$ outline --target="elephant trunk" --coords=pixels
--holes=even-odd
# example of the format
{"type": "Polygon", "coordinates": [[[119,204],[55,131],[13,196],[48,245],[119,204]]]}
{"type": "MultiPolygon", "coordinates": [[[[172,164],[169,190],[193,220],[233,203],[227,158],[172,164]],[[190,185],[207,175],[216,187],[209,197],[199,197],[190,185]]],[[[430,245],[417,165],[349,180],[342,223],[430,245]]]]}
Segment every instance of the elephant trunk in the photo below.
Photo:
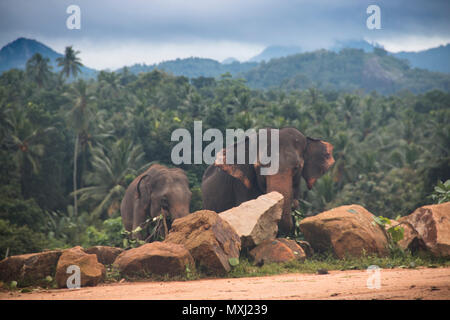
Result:
{"type": "Polygon", "coordinates": [[[292,178],[292,173],[289,169],[287,171],[270,176],[267,176],[267,193],[274,191],[276,191],[282,194],[284,198],[282,217],[279,224],[279,230],[283,233],[288,234],[292,231],[293,225],[291,213],[293,187],[292,178]]]}

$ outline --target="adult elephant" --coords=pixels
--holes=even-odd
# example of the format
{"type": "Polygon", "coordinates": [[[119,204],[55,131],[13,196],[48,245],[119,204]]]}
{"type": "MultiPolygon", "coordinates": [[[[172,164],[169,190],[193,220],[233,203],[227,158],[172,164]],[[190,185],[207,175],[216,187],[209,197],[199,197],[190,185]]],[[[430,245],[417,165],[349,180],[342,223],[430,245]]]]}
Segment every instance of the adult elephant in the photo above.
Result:
{"type": "MultiPolygon", "coordinates": [[[[124,228],[128,231],[134,230],[150,217],[154,218],[160,215],[162,212],[173,220],[188,215],[190,206],[191,194],[187,177],[184,171],[178,168],[168,168],[162,165],[154,164],[146,171],[133,180],[127,189],[120,208],[124,228]]],[[[143,235],[138,232],[137,239],[143,239],[143,235]]]]}
{"type": "MultiPolygon", "coordinates": [[[[246,201],[256,198],[262,194],[278,190],[284,197],[284,204],[282,218],[279,224],[279,230],[288,235],[293,229],[293,223],[291,215],[292,206],[300,196],[300,181],[302,176],[306,181],[307,185],[310,190],[316,181],[320,177],[332,166],[335,161],[332,154],[333,147],[330,143],[320,140],[307,137],[295,128],[284,128],[279,130],[279,168],[277,173],[270,175],[262,175],[260,160],[253,163],[249,160],[248,154],[250,138],[244,140],[224,149],[217,155],[215,163],[207,168],[203,176],[202,183],[203,207],[206,209],[221,212],[236,206],[246,201]],[[228,148],[234,148],[236,153],[239,143],[245,143],[246,159],[245,164],[228,164],[223,160],[228,148]],[[223,161],[216,161],[220,157],[223,161]]],[[[271,129],[265,129],[269,138],[271,129]]],[[[271,150],[270,138],[267,146],[271,150]]]]}

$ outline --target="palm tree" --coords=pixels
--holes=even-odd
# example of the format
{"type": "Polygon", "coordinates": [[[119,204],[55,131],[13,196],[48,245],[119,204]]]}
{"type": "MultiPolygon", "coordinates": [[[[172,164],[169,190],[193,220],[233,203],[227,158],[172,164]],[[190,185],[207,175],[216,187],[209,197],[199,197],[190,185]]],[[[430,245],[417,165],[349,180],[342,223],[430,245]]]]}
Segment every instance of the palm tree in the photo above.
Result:
{"type": "Polygon", "coordinates": [[[100,72],[97,78],[100,92],[105,99],[108,98],[112,98],[110,97],[117,99],[119,94],[119,92],[122,88],[123,87],[121,83],[120,82],[120,77],[115,72],[111,72],[101,71],[100,72]]]}
{"type": "Polygon", "coordinates": [[[96,206],[91,215],[98,216],[105,212],[110,215],[118,209],[128,183],[129,179],[138,175],[148,164],[141,166],[145,155],[140,145],[132,145],[130,142],[123,139],[119,139],[113,143],[111,147],[108,148],[100,144],[92,149],[93,158],[91,163],[93,170],[86,175],[86,181],[91,185],[80,189],[74,193],[81,195],[80,202],[85,202],[89,200],[95,201],[96,206]]]}
{"type": "Polygon", "coordinates": [[[8,118],[7,122],[10,127],[4,139],[3,144],[6,148],[12,151],[15,161],[18,165],[18,169],[21,174],[23,174],[26,165],[29,164],[35,174],[39,172],[39,158],[43,156],[44,152],[44,146],[42,143],[42,137],[48,132],[54,129],[53,127],[42,128],[38,128],[30,122],[26,115],[26,113],[21,110],[16,110],[16,112],[7,114],[8,118]]]}
{"type": "Polygon", "coordinates": [[[56,59],[59,67],[62,67],[61,74],[65,75],[66,79],[67,78],[72,74],[72,76],[76,78],[79,72],[80,74],[81,72],[81,68],[83,65],[81,62],[80,58],[76,56],[81,52],[79,51],[74,51],[72,47],[73,46],[69,46],[65,48],[65,53],[64,57],[60,57],[56,59]]]}
{"type": "Polygon", "coordinates": [[[26,66],[26,72],[29,77],[38,84],[39,88],[42,88],[44,84],[48,81],[51,75],[51,71],[49,71],[53,68],[49,65],[49,58],[44,58],[41,54],[37,53],[27,61],[26,66]]]}
{"type": "Polygon", "coordinates": [[[89,120],[91,120],[93,115],[91,102],[94,98],[93,94],[90,91],[85,81],[79,80],[70,87],[69,91],[63,94],[70,100],[72,107],[68,114],[68,119],[75,132],[74,159],[73,179],[74,199],[74,205],[75,215],[78,215],[77,192],[77,162],[80,137],[83,138],[83,141],[87,141],[89,137],[88,130],[89,120]]]}

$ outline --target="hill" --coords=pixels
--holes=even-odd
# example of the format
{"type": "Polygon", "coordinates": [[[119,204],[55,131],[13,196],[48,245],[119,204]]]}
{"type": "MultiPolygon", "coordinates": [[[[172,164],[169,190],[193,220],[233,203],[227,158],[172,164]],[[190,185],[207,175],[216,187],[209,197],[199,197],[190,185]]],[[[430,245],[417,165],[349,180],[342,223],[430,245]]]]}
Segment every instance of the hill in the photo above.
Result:
{"type": "Polygon", "coordinates": [[[339,52],[323,50],[284,57],[260,63],[257,67],[243,74],[249,85],[254,88],[267,88],[280,87],[284,89],[306,89],[310,87],[316,87],[328,90],[354,90],[363,89],[367,91],[375,90],[384,94],[391,94],[405,89],[416,93],[436,89],[450,91],[450,75],[419,69],[411,68],[409,62],[390,55],[383,49],[375,48],[373,52],[368,53],[361,49],[344,49],[339,52]]]}
{"type": "Polygon", "coordinates": [[[421,68],[426,69],[433,71],[443,72],[450,73],[450,44],[447,45],[416,52],[401,52],[393,54],[396,57],[406,59],[410,62],[413,67],[421,68]]]}
{"type": "MultiPolygon", "coordinates": [[[[54,71],[59,71],[56,60],[58,57],[62,57],[63,55],[55,51],[49,47],[35,40],[21,37],[3,47],[0,51],[0,73],[14,68],[21,69],[25,69],[26,63],[34,54],[39,53],[44,57],[50,58],[50,64],[53,68],[54,71]]],[[[86,78],[94,77],[98,71],[87,67],[81,67],[82,72],[81,77],[86,78]]]]}
{"type": "MultiPolygon", "coordinates": [[[[433,89],[449,90],[449,74],[434,72],[439,71],[450,72],[450,45],[414,53],[410,52],[390,53],[376,45],[363,41],[348,41],[339,43],[330,50],[321,50],[304,53],[298,53],[302,48],[293,46],[289,47],[275,46],[267,47],[264,51],[247,62],[240,62],[228,58],[225,64],[212,59],[194,57],[167,61],[152,65],[138,64],[127,67],[128,71],[134,74],[152,71],[156,69],[165,71],[176,76],[184,76],[189,78],[206,77],[218,78],[221,74],[229,73],[235,77],[245,78],[251,88],[268,88],[279,87],[285,89],[306,89],[312,87],[325,89],[350,91],[361,89],[368,91],[375,90],[384,94],[391,94],[405,89],[417,93],[433,89]],[[352,50],[347,47],[357,47],[352,50]],[[424,70],[427,68],[434,71],[424,70]]],[[[14,68],[24,69],[27,60],[37,53],[49,58],[54,71],[58,71],[56,59],[63,55],[38,41],[24,38],[19,38],[0,49],[0,72],[14,68]]],[[[81,76],[86,79],[96,77],[98,71],[83,66],[81,76]]],[[[115,71],[121,72],[123,68],[115,71]]]]}
{"type": "MultiPolygon", "coordinates": [[[[162,62],[158,64],[147,65],[145,64],[138,64],[128,67],[128,69],[131,73],[135,74],[152,71],[155,69],[161,70],[177,76],[185,76],[190,78],[205,77],[218,77],[222,74],[227,73],[234,75],[247,71],[257,66],[257,63],[253,62],[247,62],[241,63],[238,61],[234,61],[230,63],[221,63],[212,59],[192,57],[191,58],[179,59],[162,62]]],[[[124,69],[122,68],[117,71],[121,71],[124,69]]]]}
{"type": "MultiPolygon", "coordinates": [[[[450,73],[450,44],[447,45],[415,52],[406,52],[404,51],[396,53],[388,52],[392,56],[402,59],[407,59],[412,67],[430,70],[431,71],[450,73]]],[[[285,57],[296,54],[306,52],[297,46],[269,46],[256,56],[248,60],[254,62],[270,61],[271,59],[285,57]]],[[[371,53],[376,48],[384,49],[379,43],[371,43],[365,40],[359,40],[355,39],[353,40],[339,41],[326,50],[337,52],[336,53],[344,49],[361,49],[367,53],[371,53]]]]}

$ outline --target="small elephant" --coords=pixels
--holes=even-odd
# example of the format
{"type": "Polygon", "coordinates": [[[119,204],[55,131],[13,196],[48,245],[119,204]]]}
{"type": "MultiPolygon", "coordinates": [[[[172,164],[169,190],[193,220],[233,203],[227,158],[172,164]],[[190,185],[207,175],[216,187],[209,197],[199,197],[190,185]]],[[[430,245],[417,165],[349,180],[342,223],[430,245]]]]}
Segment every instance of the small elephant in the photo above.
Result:
{"type": "MultiPolygon", "coordinates": [[[[207,168],[202,179],[203,208],[219,212],[229,209],[249,200],[254,199],[263,194],[278,190],[284,197],[284,204],[282,218],[279,224],[279,229],[282,233],[289,234],[293,229],[293,223],[291,211],[293,205],[299,205],[297,200],[300,195],[300,180],[303,176],[310,190],[314,184],[335,162],[332,153],[333,147],[330,143],[320,140],[305,137],[301,132],[294,128],[284,128],[279,130],[279,167],[277,173],[270,175],[262,175],[259,160],[254,163],[248,160],[249,141],[248,137],[244,140],[224,149],[216,155],[216,162],[207,168]],[[226,164],[224,160],[228,148],[234,148],[236,153],[239,143],[245,143],[246,159],[245,164],[226,164]],[[222,159],[219,163],[218,158],[222,159]]],[[[263,129],[267,131],[267,137],[270,137],[270,129],[263,129]]],[[[271,150],[270,138],[267,149],[271,150]]]]}
{"type": "MultiPolygon", "coordinates": [[[[133,180],[127,189],[120,208],[123,224],[126,230],[130,231],[134,230],[150,217],[154,218],[158,216],[163,212],[173,220],[188,215],[191,198],[191,194],[187,177],[184,171],[178,168],[168,168],[162,165],[154,164],[146,171],[133,180]]],[[[137,239],[143,239],[143,235],[138,234],[137,239]]]]}

